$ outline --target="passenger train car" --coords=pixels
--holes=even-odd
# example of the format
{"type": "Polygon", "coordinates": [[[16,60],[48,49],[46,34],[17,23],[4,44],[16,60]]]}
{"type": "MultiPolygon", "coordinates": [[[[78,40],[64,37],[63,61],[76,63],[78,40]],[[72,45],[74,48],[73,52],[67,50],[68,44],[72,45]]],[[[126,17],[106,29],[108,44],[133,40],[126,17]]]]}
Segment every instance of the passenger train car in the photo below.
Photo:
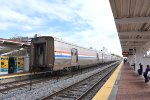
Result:
{"type": "Polygon", "coordinates": [[[101,52],[98,52],[95,50],[88,49],[80,46],[63,41],[57,38],[52,37],[48,36],[44,36],[42,37],[37,37],[32,39],[31,44],[30,61],[30,70],[39,71],[47,71],[49,70],[54,71],[61,70],[65,68],[70,68],[95,64],[105,62],[109,62],[118,59],[112,59],[111,54],[105,54],[101,52]]]}

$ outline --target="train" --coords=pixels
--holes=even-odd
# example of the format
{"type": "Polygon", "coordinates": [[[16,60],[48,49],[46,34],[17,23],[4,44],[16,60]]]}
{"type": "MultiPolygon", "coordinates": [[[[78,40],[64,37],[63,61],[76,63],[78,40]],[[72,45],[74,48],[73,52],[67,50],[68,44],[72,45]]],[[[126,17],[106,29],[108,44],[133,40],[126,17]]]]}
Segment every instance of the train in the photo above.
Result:
{"type": "Polygon", "coordinates": [[[55,37],[49,36],[40,36],[42,37],[37,37],[32,39],[31,41],[30,56],[30,71],[57,71],[66,69],[70,69],[75,68],[84,67],[96,64],[105,63],[120,60],[121,58],[117,56],[113,55],[113,56],[109,53],[105,53],[103,52],[90,49],[74,44],[64,41],[55,37]]]}

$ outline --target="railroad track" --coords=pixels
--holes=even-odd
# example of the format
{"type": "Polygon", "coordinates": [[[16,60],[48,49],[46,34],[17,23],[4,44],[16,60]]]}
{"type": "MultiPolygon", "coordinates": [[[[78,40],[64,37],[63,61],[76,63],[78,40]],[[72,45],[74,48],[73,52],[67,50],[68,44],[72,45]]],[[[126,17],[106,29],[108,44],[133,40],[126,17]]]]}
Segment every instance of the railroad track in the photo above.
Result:
{"type": "MultiPolygon", "coordinates": [[[[48,81],[52,80],[56,80],[57,81],[61,78],[66,79],[72,77],[77,74],[78,76],[78,73],[73,73],[72,75],[68,75],[60,77],[61,76],[57,77],[58,76],[54,77],[43,77],[43,79],[39,78],[41,79],[35,79],[29,80],[31,79],[25,80],[24,80],[12,82],[0,84],[0,93],[4,93],[5,95],[5,92],[10,90],[19,88],[27,86],[30,87],[31,85],[31,88],[33,84],[35,84],[48,81]]],[[[82,72],[81,74],[85,73],[86,72],[82,72]]]]}
{"type": "Polygon", "coordinates": [[[82,73],[81,70],[73,73],[70,75],[71,74],[64,76],[59,77],[61,76],[58,77],[44,77],[44,79],[39,78],[41,79],[33,79],[31,80],[29,79],[17,81],[6,83],[0,84],[0,93],[4,93],[10,90],[19,88],[27,86],[31,86],[31,85],[46,81],[49,81],[53,79],[57,79],[58,81],[59,78],[63,78],[66,79],[72,77],[77,74],[77,75],[82,74],[95,69],[96,67],[95,68],[91,68],[82,70],[82,73]]]}
{"type": "Polygon", "coordinates": [[[59,91],[47,96],[43,97],[42,100],[79,100],[86,99],[84,100],[89,100],[95,95],[92,93],[90,93],[93,89],[95,92],[98,91],[100,87],[101,87],[110,75],[113,70],[114,72],[114,70],[116,67],[116,65],[112,66],[114,67],[111,66],[91,76],[74,84],[59,91]],[[96,90],[94,90],[94,88],[96,88],[98,89],[96,90]],[[96,87],[99,87],[99,88],[98,88],[96,87]]]}
{"type": "MultiPolygon", "coordinates": [[[[0,93],[5,93],[7,91],[18,88],[27,86],[31,84],[32,83],[28,80],[24,81],[21,81],[9,83],[3,84],[1,84],[0,89],[0,93]]],[[[34,80],[33,79],[32,84],[35,84],[43,81],[43,79],[39,79],[38,80],[34,80]]]]}
{"type": "Polygon", "coordinates": [[[78,75],[72,74],[71,74],[67,76],[66,75],[63,77],[58,77],[58,79],[54,79],[53,81],[53,79],[45,81],[39,82],[41,83],[33,84],[31,90],[29,86],[30,85],[22,87],[13,89],[11,90],[9,90],[5,92],[0,93],[0,99],[3,100],[3,99],[12,100],[12,99],[15,100],[15,99],[18,100],[22,99],[23,100],[40,100],[44,97],[42,96],[47,96],[60,90],[64,88],[68,87],[73,84],[86,78],[87,77],[88,77],[100,71],[106,69],[104,68],[108,68],[108,67],[118,63],[120,62],[116,62],[106,66],[100,67],[99,68],[92,71],[90,70],[86,71],[88,70],[82,70],[82,72],[76,73],[78,75]]]}

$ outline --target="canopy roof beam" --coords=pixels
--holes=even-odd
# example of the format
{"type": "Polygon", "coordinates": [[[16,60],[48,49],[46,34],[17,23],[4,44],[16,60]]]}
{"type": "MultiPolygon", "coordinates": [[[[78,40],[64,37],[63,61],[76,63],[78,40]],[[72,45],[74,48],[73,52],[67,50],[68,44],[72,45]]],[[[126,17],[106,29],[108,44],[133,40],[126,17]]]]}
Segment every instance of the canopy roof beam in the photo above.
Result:
{"type": "Polygon", "coordinates": [[[150,17],[135,17],[131,18],[121,18],[117,19],[116,17],[115,22],[118,24],[123,24],[136,23],[150,23],[150,17]]]}

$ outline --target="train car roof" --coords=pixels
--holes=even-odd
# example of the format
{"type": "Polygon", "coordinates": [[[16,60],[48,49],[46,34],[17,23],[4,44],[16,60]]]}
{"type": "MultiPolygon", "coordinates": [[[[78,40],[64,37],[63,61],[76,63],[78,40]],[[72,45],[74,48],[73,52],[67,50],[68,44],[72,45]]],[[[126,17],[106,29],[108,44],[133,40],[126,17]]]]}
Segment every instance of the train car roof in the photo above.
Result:
{"type": "Polygon", "coordinates": [[[97,50],[92,49],[81,46],[80,45],[69,42],[63,40],[56,37],[53,37],[55,41],[57,41],[71,45],[76,46],[80,48],[81,48],[93,51],[97,52],[97,50]]]}
{"type": "Polygon", "coordinates": [[[55,42],[56,41],[57,41],[67,44],[79,47],[80,48],[86,49],[92,51],[99,52],[96,50],[92,49],[80,46],[76,44],[69,42],[63,40],[59,38],[51,36],[41,36],[39,37],[35,37],[38,38],[53,38],[55,42]]]}
{"type": "Polygon", "coordinates": [[[86,49],[92,51],[99,53],[102,53],[103,52],[103,54],[110,55],[112,54],[108,53],[101,51],[96,50],[84,47],[78,45],[70,42],[65,41],[59,38],[51,36],[41,36],[36,38],[53,38],[55,42],[56,41],[61,42],[67,44],[79,47],[80,48],[86,49]]]}

